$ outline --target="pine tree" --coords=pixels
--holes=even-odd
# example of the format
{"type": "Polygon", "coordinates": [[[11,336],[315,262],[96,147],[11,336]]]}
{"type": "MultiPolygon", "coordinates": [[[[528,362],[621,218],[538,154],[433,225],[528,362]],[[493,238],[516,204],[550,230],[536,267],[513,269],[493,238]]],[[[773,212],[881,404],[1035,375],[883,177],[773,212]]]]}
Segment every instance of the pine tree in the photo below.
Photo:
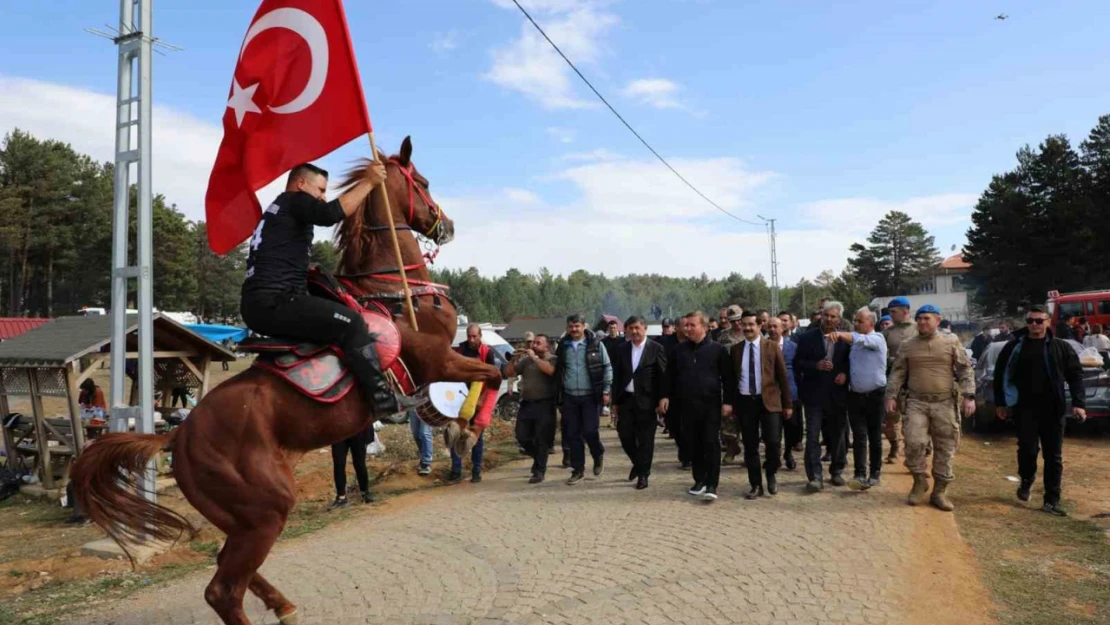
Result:
{"type": "Polygon", "coordinates": [[[897,211],[892,211],[882,218],[870,235],[866,246],[858,243],[852,245],[849,250],[857,256],[848,260],[849,269],[853,277],[874,296],[880,296],[906,293],[929,271],[940,262],[939,253],[935,246],[935,239],[918,223],[912,220],[907,214],[897,211]]]}

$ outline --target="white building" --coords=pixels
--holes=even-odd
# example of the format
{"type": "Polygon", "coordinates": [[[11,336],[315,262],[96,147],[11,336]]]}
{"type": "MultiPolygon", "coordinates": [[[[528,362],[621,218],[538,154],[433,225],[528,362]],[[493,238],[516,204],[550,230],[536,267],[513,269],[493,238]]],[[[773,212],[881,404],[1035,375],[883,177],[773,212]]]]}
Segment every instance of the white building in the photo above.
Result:
{"type": "MultiPolygon", "coordinates": [[[[945,259],[909,293],[900,294],[910,300],[911,313],[926,304],[932,304],[940,309],[943,317],[954,323],[965,323],[970,321],[968,288],[966,284],[966,276],[971,266],[963,259],[962,254],[956,254],[945,259]]],[[[896,295],[876,297],[870,304],[873,309],[882,310],[896,295]]]]}

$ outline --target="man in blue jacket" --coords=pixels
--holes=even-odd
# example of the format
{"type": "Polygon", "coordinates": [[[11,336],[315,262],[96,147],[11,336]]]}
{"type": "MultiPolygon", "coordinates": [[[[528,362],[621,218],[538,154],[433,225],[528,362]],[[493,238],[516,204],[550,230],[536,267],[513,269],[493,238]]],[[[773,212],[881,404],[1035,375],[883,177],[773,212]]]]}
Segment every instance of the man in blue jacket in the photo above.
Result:
{"type": "Polygon", "coordinates": [[[585,445],[588,445],[593,459],[592,473],[596,478],[602,474],[604,449],[599,436],[599,421],[602,407],[609,404],[613,373],[609,355],[601,341],[587,329],[582,315],[574,314],[567,317],[567,331],[557,350],[555,371],[556,397],[564,423],[565,444],[570,453],[572,473],[567,485],[575,485],[584,478],[585,458],[585,445]]]}
{"type": "Polygon", "coordinates": [[[1032,306],[1026,316],[1026,328],[1014,332],[1013,337],[1003,348],[996,362],[993,385],[997,418],[1001,419],[1014,418],[1018,428],[1018,463],[1021,482],[1016,495],[1022,501],[1029,501],[1031,487],[1036,478],[1038,445],[1043,449],[1045,491],[1042,511],[1058,516],[1067,516],[1067,512],[1060,505],[1062,474],[1062,446],[1065,424],[1065,381],[1072,400],[1071,414],[1081,422],[1086,419],[1083,377],[1077,354],[1065,341],[1055,338],[1048,326],[1051,318],[1042,306],[1032,306]]]}

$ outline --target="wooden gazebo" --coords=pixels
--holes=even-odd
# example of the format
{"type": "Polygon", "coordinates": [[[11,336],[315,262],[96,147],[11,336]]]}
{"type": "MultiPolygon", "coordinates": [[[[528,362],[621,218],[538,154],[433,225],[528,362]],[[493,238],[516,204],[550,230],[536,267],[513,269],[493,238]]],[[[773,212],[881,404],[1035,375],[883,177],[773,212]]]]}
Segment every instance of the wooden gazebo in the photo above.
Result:
{"type": "MultiPolygon", "coordinates": [[[[110,358],[111,320],[109,316],[60,317],[0,344],[0,417],[3,421],[3,437],[10,464],[31,458],[45,488],[52,489],[64,484],[72,458],[80,454],[85,442],[85,428],[78,403],[79,385],[96,370],[102,361],[110,358]],[[45,414],[42,401],[44,397],[66,398],[68,418],[50,418],[45,414]],[[30,397],[32,418],[22,420],[10,417],[9,397],[30,397]],[[60,469],[62,484],[56,482],[55,468],[60,469]]],[[[234,354],[159,313],[154,315],[154,387],[162,392],[162,407],[169,408],[173,389],[183,387],[194,391],[198,401],[209,389],[209,363],[235,360],[234,354]]],[[[127,360],[137,359],[137,315],[128,315],[127,360]]],[[[112,398],[111,404],[119,405],[119,398],[112,398]]]]}

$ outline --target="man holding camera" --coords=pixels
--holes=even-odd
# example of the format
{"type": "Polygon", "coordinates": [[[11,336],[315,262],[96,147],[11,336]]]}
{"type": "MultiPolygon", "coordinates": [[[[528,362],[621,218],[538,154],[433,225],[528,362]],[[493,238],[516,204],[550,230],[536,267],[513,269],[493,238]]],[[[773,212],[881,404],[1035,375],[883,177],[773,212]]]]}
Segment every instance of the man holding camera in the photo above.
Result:
{"type": "Polygon", "coordinates": [[[517,353],[513,360],[505,368],[505,377],[521,376],[521,400],[515,432],[518,443],[533,460],[529,483],[536,484],[544,482],[550,446],[556,425],[555,402],[555,375],[556,356],[549,352],[549,338],[542,334],[535,336],[529,347],[517,353]]]}

